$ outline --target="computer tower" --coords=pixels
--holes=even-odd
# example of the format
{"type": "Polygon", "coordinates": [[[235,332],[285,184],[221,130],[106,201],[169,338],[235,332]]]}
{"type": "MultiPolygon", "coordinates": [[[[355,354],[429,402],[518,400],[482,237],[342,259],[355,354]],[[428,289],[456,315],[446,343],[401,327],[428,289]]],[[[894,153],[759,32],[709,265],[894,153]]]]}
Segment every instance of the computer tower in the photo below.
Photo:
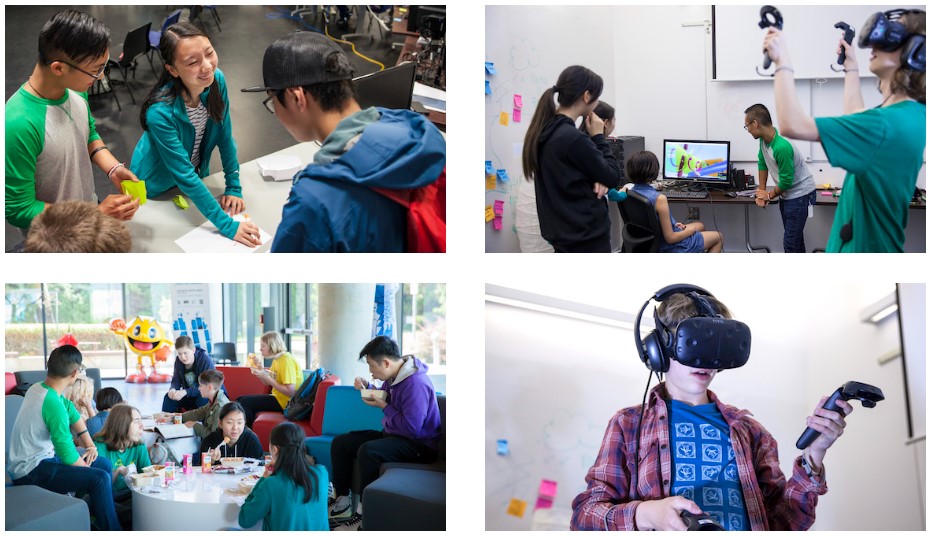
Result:
{"type": "Polygon", "coordinates": [[[634,154],[645,149],[644,136],[619,136],[617,137],[610,137],[606,139],[621,169],[621,179],[620,184],[624,184],[628,182],[625,169],[626,161],[626,157],[634,154]]]}

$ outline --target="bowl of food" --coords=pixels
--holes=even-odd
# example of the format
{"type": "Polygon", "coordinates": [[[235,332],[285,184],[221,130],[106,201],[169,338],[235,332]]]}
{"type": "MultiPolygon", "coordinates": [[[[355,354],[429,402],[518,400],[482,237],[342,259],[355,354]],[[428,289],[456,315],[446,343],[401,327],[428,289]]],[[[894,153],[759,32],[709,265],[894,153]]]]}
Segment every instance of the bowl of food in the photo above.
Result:
{"type": "Polygon", "coordinates": [[[134,486],[140,486],[140,487],[152,485],[154,478],[154,474],[147,474],[131,474],[131,478],[134,486]]]}
{"type": "Polygon", "coordinates": [[[244,465],[244,457],[221,457],[220,460],[221,465],[225,467],[231,468],[235,468],[244,465]]]}
{"type": "Polygon", "coordinates": [[[143,473],[150,476],[158,474],[164,471],[164,465],[151,465],[143,468],[143,473]]]}
{"type": "Polygon", "coordinates": [[[378,399],[384,401],[387,399],[387,391],[383,390],[371,389],[361,389],[361,396],[363,399],[374,400],[378,399]]]}
{"type": "Polygon", "coordinates": [[[251,475],[243,478],[239,481],[239,486],[240,490],[246,493],[251,492],[257,483],[261,476],[255,475],[251,475]]]}

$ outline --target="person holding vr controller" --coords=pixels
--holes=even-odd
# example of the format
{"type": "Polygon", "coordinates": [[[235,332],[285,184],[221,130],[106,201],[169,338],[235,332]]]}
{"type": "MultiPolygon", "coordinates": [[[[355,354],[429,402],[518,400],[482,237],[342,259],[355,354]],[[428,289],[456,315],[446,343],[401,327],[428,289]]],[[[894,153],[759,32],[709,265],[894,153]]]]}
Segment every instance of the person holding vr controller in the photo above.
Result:
{"type": "Polygon", "coordinates": [[[854,408],[845,401],[838,402],[844,414],[823,409],[824,396],[805,424],[822,434],[795,460],[793,475],[787,480],[780,469],[776,439],[747,411],[725,404],[708,388],[719,371],[744,366],[750,354],[751,331],[743,322],[732,320],[730,309],[702,288],[681,284],[663,288],[644,304],[635,324],[635,338],[640,358],[655,375],[667,378],[645,396],[646,404],[622,409],[611,418],[598,456],[586,476],[587,488],[573,500],[572,530],[686,530],[681,513],[706,514],[727,530],[806,530],[813,524],[818,497],[827,491],[823,459],[827,451],[845,430],[845,418],[854,408]],[[640,319],[651,299],[660,302],[654,313],[656,329],[642,341],[639,334],[640,319]],[[675,345],[680,337],[698,340],[698,345],[675,345]],[[719,345],[726,334],[736,345],[719,345]]]}
{"type": "Polygon", "coordinates": [[[838,52],[845,52],[844,116],[813,119],[804,113],[795,92],[793,65],[783,33],[772,26],[766,32],[763,47],[774,63],[776,115],[784,135],[796,139],[821,142],[830,163],[847,171],[826,252],[903,252],[909,205],[923,161],[926,135],[925,118],[925,11],[896,9],[871,15],[858,34],[858,48],[871,48],[869,69],[878,79],[878,88],[884,98],[880,106],[866,111],[860,86],[859,67],[853,48],[841,38],[838,52]]]}

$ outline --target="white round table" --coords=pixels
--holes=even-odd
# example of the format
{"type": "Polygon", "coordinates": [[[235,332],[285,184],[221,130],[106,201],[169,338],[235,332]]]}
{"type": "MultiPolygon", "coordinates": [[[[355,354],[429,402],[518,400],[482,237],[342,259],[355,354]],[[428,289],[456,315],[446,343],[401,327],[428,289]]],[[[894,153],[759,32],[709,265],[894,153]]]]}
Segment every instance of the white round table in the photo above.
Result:
{"type": "MultiPolygon", "coordinates": [[[[241,479],[251,474],[261,475],[265,467],[254,466],[249,474],[232,474],[202,473],[201,467],[193,467],[192,474],[184,474],[177,468],[174,483],[168,487],[162,487],[158,477],[150,486],[133,487],[133,531],[164,530],[195,531],[200,530],[213,531],[239,527],[238,518],[240,507],[247,495],[240,492],[238,485],[241,479]]],[[[261,530],[261,522],[254,527],[249,529],[261,530]]]]}

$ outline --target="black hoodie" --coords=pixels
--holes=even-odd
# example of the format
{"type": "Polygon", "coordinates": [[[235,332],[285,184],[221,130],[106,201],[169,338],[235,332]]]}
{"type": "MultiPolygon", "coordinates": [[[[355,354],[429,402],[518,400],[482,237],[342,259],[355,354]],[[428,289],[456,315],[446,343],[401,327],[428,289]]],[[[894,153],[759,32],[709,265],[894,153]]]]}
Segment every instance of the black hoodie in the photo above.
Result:
{"type": "Polygon", "coordinates": [[[606,200],[598,199],[593,189],[595,183],[600,183],[609,188],[617,188],[621,175],[619,165],[603,135],[599,134],[591,138],[577,129],[571,119],[559,113],[545,124],[539,140],[538,153],[538,170],[535,180],[535,193],[542,236],[558,250],[568,251],[610,251],[610,222],[606,200]]]}

